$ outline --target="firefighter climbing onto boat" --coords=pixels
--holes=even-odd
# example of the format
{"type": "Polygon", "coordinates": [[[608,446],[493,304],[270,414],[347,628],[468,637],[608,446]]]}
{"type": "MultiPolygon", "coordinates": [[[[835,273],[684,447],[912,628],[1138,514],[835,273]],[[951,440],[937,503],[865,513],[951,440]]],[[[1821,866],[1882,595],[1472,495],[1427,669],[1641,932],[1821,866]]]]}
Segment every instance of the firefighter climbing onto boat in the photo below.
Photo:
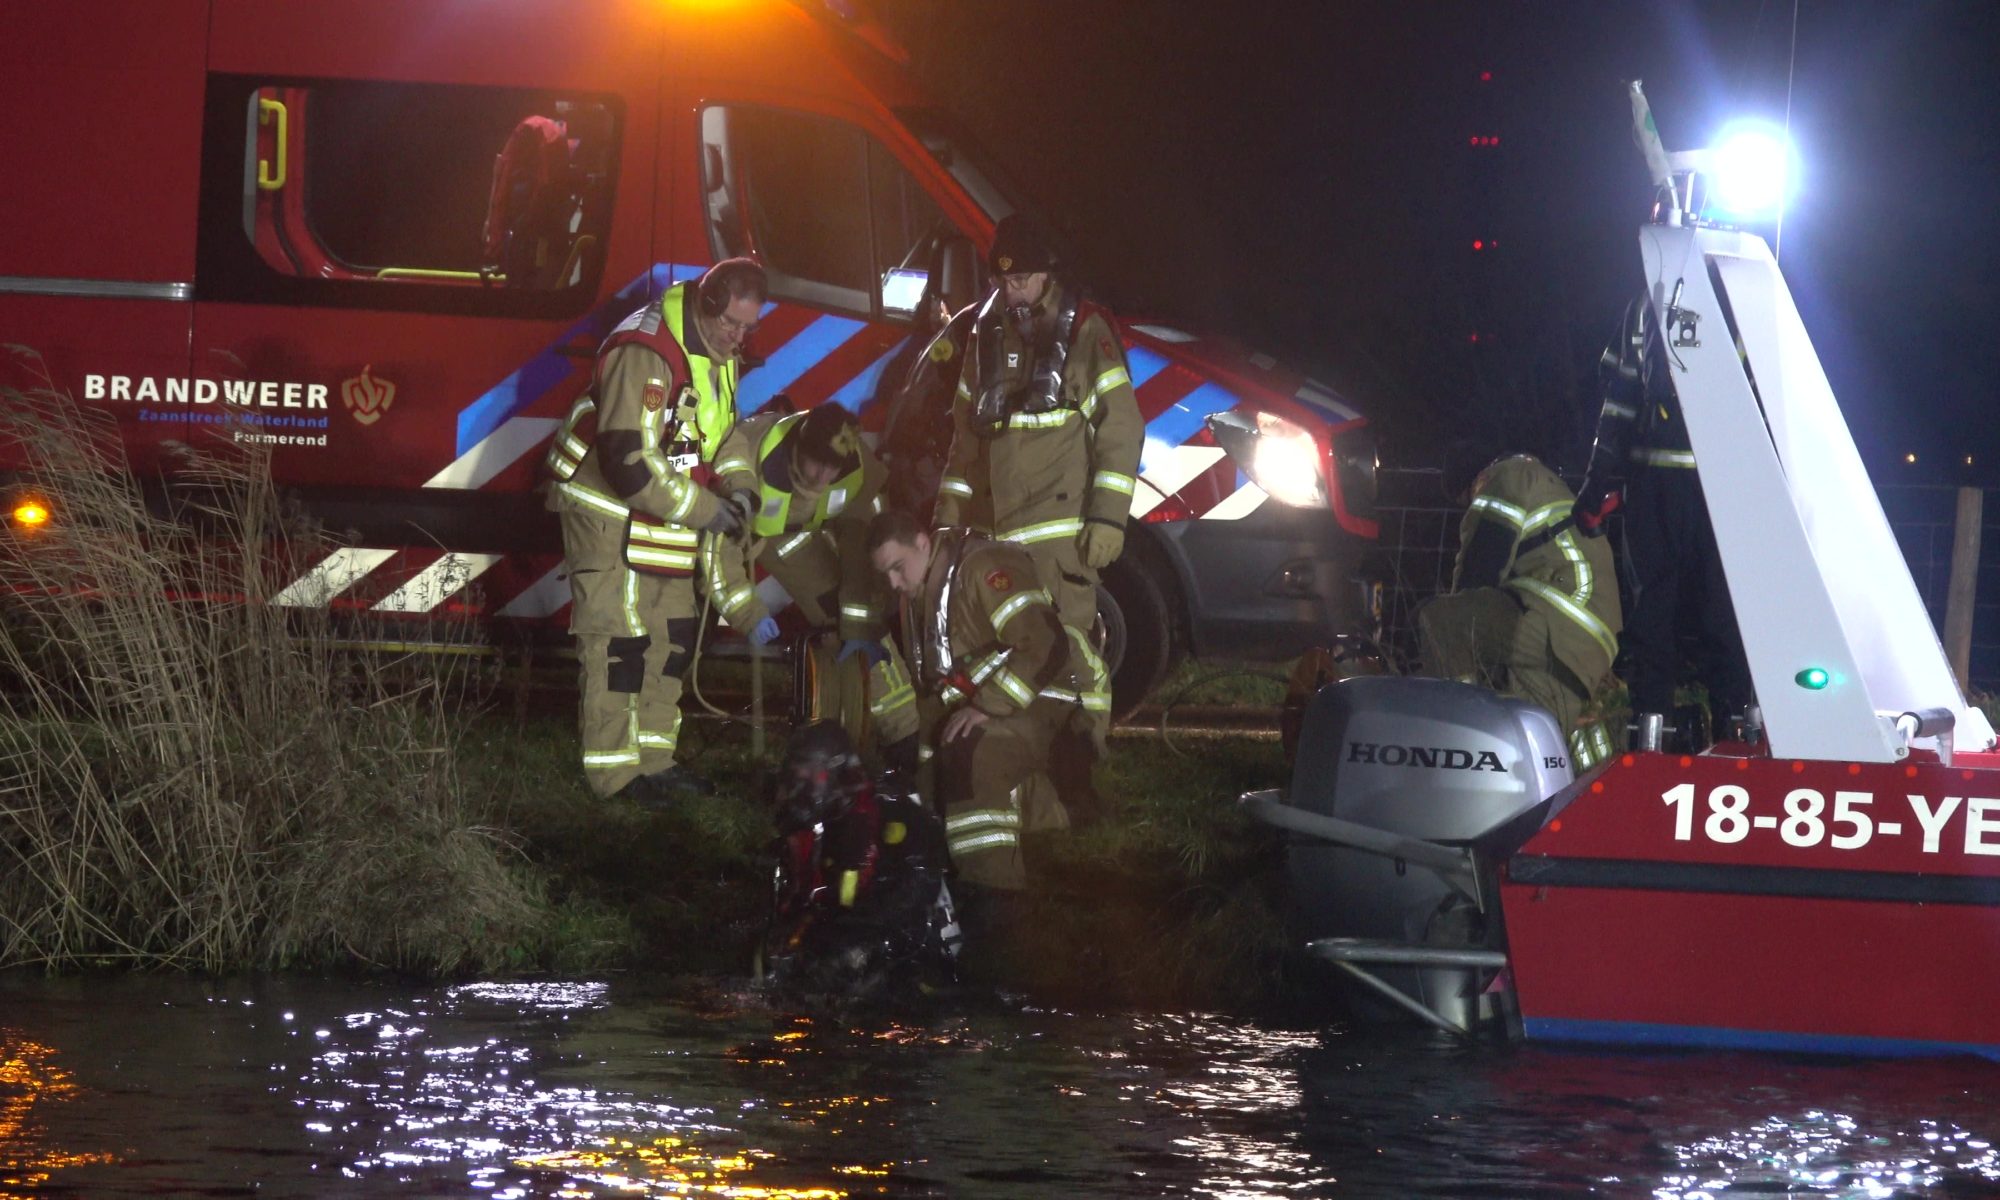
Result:
{"type": "Polygon", "coordinates": [[[571,631],[577,642],[581,696],[580,729],[585,778],[597,796],[625,795],[645,806],[665,805],[678,795],[712,790],[707,782],[674,761],[681,721],[679,698],[697,633],[695,579],[701,533],[737,535],[747,530],[758,503],[749,458],[733,437],[741,349],[767,298],[766,273],[750,259],[726,259],[693,283],[676,284],[622,321],[598,351],[592,387],[573,409],[551,445],[548,463],[556,481],[549,503],[559,513],[572,598],[571,631]]]}
{"type": "Polygon", "coordinates": [[[1068,816],[1049,777],[1051,754],[1082,709],[1079,686],[1087,677],[1072,653],[1074,642],[1024,548],[958,530],[932,532],[906,513],[888,509],[870,524],[867,543],[871,561],[904,600],[904,643],[910,650],[920,724],[932,780],[926,794],[944,819],[947,845],[957,873],[953,887],[970,951],[985,962],[1004,940],[1029,877],[1020,842],[1023,832],[1067,828],[1068,816]]]}
{"type": "Polygon", "coordinates": [[[1056,274],[1057,260],[1044,233],[1029,218],[1016,213],[999,222],[988,261],[998,285],[978,309],[953,404],[953,440],[933,519],[940,526],[964,525],[1025,551],[1070,633],[1073,654],[1087,669],[1085,730],[1100,754],[1110,718],[1109,680],[1096,642],[1098,573],[1121,555],[1145,431],[1119,339],[1109,314],[1056,274]]]}
{"type": "Polygon", "coordinates": [[[1557,475],[1532,455],[1512,454],[1489,461],[1484,448],[1460,444],[1447,457],[1444,484],[1449,499],[1467,504],[1450,593],[1427,604],[1417,615],[1424,663],[1429,674],[1485,685],[1547,708],[1561,726],[1578,773],[1608,758],[1613,747],[1607,731],[1590,714],[1611,683],[1621,617],[1616,575],[1610,551],[1601,539],[1585,538],[1573,526],[1574,495],[1557,475]]]}
{"type": "MultiPolygon", "coordinates": [[[[1623,674],[1630,690],[1637,749],[1660,750],[1664,730],[1693,723],[1688,716],[1675,720],[1675,687],[1683,680],[1682,657],[1691,660],[1706,691],[1712,724],[1740,723],[1741,732],[1753,736],[1757,722],[1747,662],[1685,421],[1664,361],[1668,353],[1644,296],[1629,305],[1619,336],[1599,361],[1603,399],[1590,463],[1575,506],[1576,527],[1594,539],[1605,533],[1608,515],[1622,509],[1625,559],[1633,581],[1633,606],[1625,625],[1623,674]]],[[[1679,728],[1677,742],[1684,751],[1705,748],[1706,740],[1693,728],[1679,728]]]]}

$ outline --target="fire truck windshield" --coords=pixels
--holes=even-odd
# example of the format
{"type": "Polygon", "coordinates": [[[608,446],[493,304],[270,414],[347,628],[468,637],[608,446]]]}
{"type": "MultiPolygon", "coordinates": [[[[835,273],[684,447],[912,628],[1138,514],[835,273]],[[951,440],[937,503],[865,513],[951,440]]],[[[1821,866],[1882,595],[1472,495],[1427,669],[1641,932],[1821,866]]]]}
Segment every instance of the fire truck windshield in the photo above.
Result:
{"type": "Polygon", "coordinates": [[[896,114],[938,163],[945,168],[994,222],[1018,210],[1032,207],[1022,202],[1023,194],[1014,181],[955,118],[938,109],[908,107],[896,109],[896,114]]]}

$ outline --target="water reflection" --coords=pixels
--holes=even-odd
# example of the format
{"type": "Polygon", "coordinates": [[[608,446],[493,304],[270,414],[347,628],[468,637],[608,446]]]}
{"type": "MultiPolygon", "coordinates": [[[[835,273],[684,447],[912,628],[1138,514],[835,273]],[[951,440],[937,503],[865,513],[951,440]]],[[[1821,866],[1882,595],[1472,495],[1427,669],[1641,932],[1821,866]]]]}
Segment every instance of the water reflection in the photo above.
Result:
{"type": "MultiPolygon", "coordinates": [[[[818,1187],[760,1186],[737,1176],[747,1176],[755,1160],[771,1160],[775,1155],[747,1148],[725,1158],[686,1144],[678,1137],[661,1137],[648,1146],[618,1139],[603,1149],[553,1153],[514,1160],[516,1167],[565,1171],[578,1179],[614,1188],[623,1193],[684,1196],[769,1197],[778,1200],[840,1200],[849,1194],[845,1189],[818,1187]]],[[[528,1196],[526,1189],[507,1187],[493,1192],[497,1198],[528,1196]]],[[[500,1168],[492,1168],[486,1174],[501,1175],[500,1168]]],[[[865,1174],[868,1168],[848,1168],[865,1174]]]]}
{"type": "Polygon", "coordinates": [[[1664,1175],[1652,1194],[1660,1200],[1716,1200],[1723,1192],[1751,1190],[1781,1194],[1818,1193],[1881,1200],[1938,1187],[1951,1178],[2000,1182],[2000,1164],[1990,1143],[1957,1126],[1920,1118],[1910,1127],[1883,1125],[1872,1128],[1847,1115],[1809,1110],[1791,1117],[1770,1117],[1742,1129],[1707,1137],[1674,1149],[1688,1173],[1664,1175]]]}
{"type": "Polygon", "coordinates": [[[1394,1186],[1398,1195],[1628,1195],[1673,1200],[1746,1196],[1821,1195],[1847,1197],[2000,1195],[2000,1166],[1989,1143],[1970,1129],[1992,1129],[2000,1113],[1992,1088],[2000,1079],[1993,1064],[1970,1060],[1863,1062],[1747,1054],[1686,1053],[1609,1055],[1514,1046],[1473,1050],[1427,1038],[1379,1055],[1331,1038],[1326,1051],[1307,1059],[1309,1140],[1322,1157],[1349,1164],[1348,1181],[1364,1189],[1394,1186]],[[1388,1072],[1402,1076],[1410,1099],[1382,1104],[1388,1072]]]}
{"type": "Polygon", "coordinates": [[[1298,1068],[1300,1057],[1321,1044],[1318,1032],[1249,1028],[1225,1018],[1168,1016],[1137,1021],[1133,1042],[1118,1053],[1121,1060],[1154,1060],[1166,1054],[1182,1061],[1185,1074],[1158,1082],[1133,1082],[1123,1088],[1124,1099],[1169,1112],[1186,1127],[1172,1145],[1198,1162],[1201,1194],[1232,1200],[1300,1193],[1338,1181],[1303,1145],[1293,1117],[1303,1099],[1298,1068]]]}
{"type": "Polygon", "coordinates": [[[86,1164],[112,1161],[110,1153],[64,1151],[51,1136],[46,1126],[51,1107],[74,1101],[78,1090],[70,1073],[55,1063],[58,1051],[8,1028],[0,1027],[0,1185],[10,1189],[31,1190],[51,1180],[54,1171],[86,1164]]]}
{"type": "MultiPolygon", "coordinates": [[[[798,1165],[766,1146],[747,1117],[761,1106],[749,1098],[731,1098],[674,1065],[690,1058],[714,1073],[724,1063],[782,1062],[783,1058],[754,1058],[746,1049],[718,1044],[714,1037],[666,1038],[640,1049],[639,1030],[618,1021],[580,1026],[572,1019],[606,1011],[608,989],[603,983],[480,984],[448,989],[433,1007],[385,1008],[343,1013],[338,1022],[313,1030],[322,1047],[313,1057],[297,1103],[316,1114],[307,1130],[330,1136],[346,1155],[342,1173],[366,1181],[438,1178],[446,1169],[463,1168],[466,1184],[494,1197],[629,1195],[628,1196],[771,1197],[773,1200],[837,1200],[850,1190],[827,1177],[843,1173],[882,1173],[884,1164],[798,1165]],[[431,1027],[500,1022],[522,1026],[513,1036],[436,1039],[431,1027]],[[677,1086],[663,1087],[653,1077],[663,1069],[677,1086]]],[[[806,1030],[781,1033],[754,1054],[791,1053],[806,1030]]]]}
{"type": "Polygon", "coordinates": [[[1275,1027],[1208,1014],[1096,1015],[1022,1008],[853,1025],[772,1011],[754,997],[724,993],[695,1008],[621,982],[507,983],[424,990],[272,981],[232,988],[178,981],[0,982],[0,1195],[463,1195],[505,1197],[762,1197],[822,1200],[887,1196],[1532,1197],[1949,1196],[2000,1194],[2000,1161],[1994,1150],[2000,1071],[1978,1062],[1868,1063],[1720,1054],[1610,1055],[1456,1044],[1422,1035],[1275,1027]]]}

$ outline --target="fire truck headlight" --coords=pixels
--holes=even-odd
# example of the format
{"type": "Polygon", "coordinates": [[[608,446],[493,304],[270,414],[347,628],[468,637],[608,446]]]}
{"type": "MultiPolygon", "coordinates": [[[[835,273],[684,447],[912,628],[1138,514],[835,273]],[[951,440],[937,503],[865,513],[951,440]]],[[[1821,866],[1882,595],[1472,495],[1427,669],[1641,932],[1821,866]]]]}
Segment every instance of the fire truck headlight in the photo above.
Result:
{"type": "Polygon", "coordinates": [[[1320,446],[1310,432],[1283,418],[1259,413],[1259,434],[1255,453],[1248,472],[1259,487],[1281,502],[1300,507],[1325,504],[1327,499],[1320,446]]]}
{"type": "Polygon", "coordinates": [[[1709,156],[1710,207],[1739,220],[1774,216],[1783,208],[1791,192],[1794,153],[1781,132],[1761,125],[1727,129],[1709,156]]]}
{"type": "Polygon", "coordinates": [[[1322,506],[1328,503],[1324,448],[1311,431],[1281,416],[1259,411],[1239,410],[1213,415],[1207,421],[1219,444],[1258,487],[1279,502],[1296,507],[1322,506]]]}

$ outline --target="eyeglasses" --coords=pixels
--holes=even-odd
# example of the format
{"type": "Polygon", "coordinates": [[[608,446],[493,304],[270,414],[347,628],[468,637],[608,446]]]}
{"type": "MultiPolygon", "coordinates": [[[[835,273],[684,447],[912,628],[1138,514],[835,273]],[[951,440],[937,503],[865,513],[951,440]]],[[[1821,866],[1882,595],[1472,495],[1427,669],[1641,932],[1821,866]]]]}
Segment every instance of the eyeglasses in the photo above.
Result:
{"type": "Polygon", "coordinates": [[[718,325],[723,332],[737,335],[743,338],[747,338],[755,332],[759,325],[758,321],[744,322],[739,322],[724,314],[717,317],[718,325]]]}

